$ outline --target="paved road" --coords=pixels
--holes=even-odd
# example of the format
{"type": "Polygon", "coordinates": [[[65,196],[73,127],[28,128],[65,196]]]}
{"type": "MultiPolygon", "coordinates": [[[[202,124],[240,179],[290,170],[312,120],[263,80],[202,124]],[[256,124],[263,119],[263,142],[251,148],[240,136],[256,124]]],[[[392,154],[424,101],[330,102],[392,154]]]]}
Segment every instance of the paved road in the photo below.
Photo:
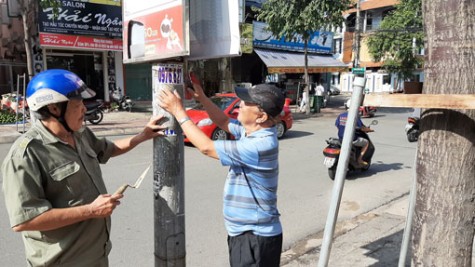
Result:
{"type": "MultiPolygon", "coordinates": [[[[279,207],[284,230],[284,249],[288,249],[298,241],[323,229],[331,196],[333,182],[328,178],[327,171],[322,164],[323,160],[322,150],[325,146],[325,139],[336,134],[333,117],[326,116],[300,119],[295,121],[294,127],[280,143],[280,162],[279,207]]],[[[394,110],[379,111],[376,118],[379,122],[371,136],[376,147],[373,165],[368,172],[352,174],[346,182],[340,208],[339,220],[352,218],[408,193],[410,182],[413,172],[412,168],[415,154],[415,144],[407,143],[404,133],[404,125],[410,110],[394,110]]],[[[187,266],[228,266],[227,259],[226,236],[222,220],[222,191],[227,168],[222,166],[215,160],[209,159],[199,154],[195,148],[186,146],[185,151],[185,186],[187,266]]],[[[111,266],[153,266],[153,220],[152,177],[149,173],[140,189],[126,191],[126,196],[121,205],[113,215],[113,229],[112,234],[113,248],[110,258],[111,266]]],[[[108,188],[112,191],[125,181],[133,181],[152,158],[152,141],[141,145],[123,157],[115,158],[102,168],[108,188]]],[[[8,225],[2,196],[0,202],[0,227],[3,231],[0,237],[0,250],[2,254],[0,266],[23,266],[23,248],[19,235],[7,230],[8,225]]],[[[2,161],[10,144],[0,144],[0,158],[2,161]]],[[[364,120],[367,124],[371,120],[364,120]]]]}

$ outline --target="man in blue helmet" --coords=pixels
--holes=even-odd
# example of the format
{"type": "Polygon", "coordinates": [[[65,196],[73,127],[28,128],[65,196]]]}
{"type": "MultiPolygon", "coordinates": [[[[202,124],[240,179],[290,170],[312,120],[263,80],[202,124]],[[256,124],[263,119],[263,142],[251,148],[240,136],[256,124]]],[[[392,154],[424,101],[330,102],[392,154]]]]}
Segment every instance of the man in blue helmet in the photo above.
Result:
{"type": "Polygon", "coordinates": [[[110,158],[127,152],[140,143],[163,134],[162,127],[155,124],[160,118],[151,119],[142,132],[134,136],[112,142],[104,138],[97,138],[89,128],[83,126],[85,107],[82,100],[94,96],[95,92],[88,88],[76,74],[65,70],[47,70],[34,77],[28,85],[26,95],[29,106],[37,120],[32,127],[13,144],[2,165],[3,191],[12,229],[17,232],[21,232],[25,246],[26,258],[29,266],[108,266],[108,255],[111,249],[110,238],[110,217],[123,194],[108,195],[102,176],[99,164],[107,162],[110,158]]]}

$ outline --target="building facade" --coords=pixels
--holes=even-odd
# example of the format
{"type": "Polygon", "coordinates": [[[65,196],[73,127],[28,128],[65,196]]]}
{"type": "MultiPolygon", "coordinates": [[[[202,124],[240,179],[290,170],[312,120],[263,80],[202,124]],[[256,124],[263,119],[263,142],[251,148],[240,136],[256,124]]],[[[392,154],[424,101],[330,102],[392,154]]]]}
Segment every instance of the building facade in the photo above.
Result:
{"type": "Polygon", "coordinates": [[[6,0],[0,0],[0,95],[14,92],[17,88],[17,77],[27,72],[26,65],[26,54],[23,41],[24,37],[23,28],[21,19],[9,16],[9,11],[6,0]]]}
{"type": "MultiPolygon", "coordinates": [[[[51,69],[66,69],[75,73],[84,80],[87,85],[96,92],[96,99],[110,101],[109,91],[118,88],[125,88],[125,78],[122,60],[122,13],[120,0],[100,0],[78,1],[65,0],[61,2],[58,16],[54,18],[52,8],[43,8],[39,7],[34,17],[30,34],[34,75],[44,70],[51,69]]],[[[0,90],[2,94],[16,91],[17,75],[27,74],[23,24],[20,17],[18,2],[13,1],[0,0],[1,13],[0,50],[0,90]]]]}
{"type": "MultiPolygon", "coordinates": [[[[382,68],[383,62],[375,62],[370,55],[366,41],[369,36],[380,28],[381,23],[386,16],[395,9],[395,5],[400,2],[397,0],[360,0],[360,24],[357,28],[357,7],[353,8],[344,12],[345,24],[342,29],[341,40],[342,45],[341,54],[341,60],[346,63],[351,67],[361,67],[366,69],[366,91],[371,92],[387,92],[402,91],[404,88],[404,81],[399,81],[396,75],[385,72],[382,68]]],[[[341,73],[340,82],[340,87],[342,92],[348,92],[352,90],[352,83],[354,76],[351,72],[341,73]]],[[[414,79],[409,82],[421,83],[425,80],[422,69],[414,71],[414,79]]]]}
{"type": "MultiPolygon", "coordinates": [[[[252,8],[254,6],[259,7],[266,1],[245,1],[244,12],[245,15],[241,24],[241,49],[242,53],[241,57],[232,59],[233,73],[234,81],[238,84],[247,86],[258,83],[269,82],[273,82],[278,84],[286,90],[287,96],[294,102],[299,98],[303,90],[304,84],[304,72],[305,68],[304,49],[304,42],[297,34],[292,41],[287,41],[284,37],[278,38],[274,37],[271,32],[267,31],[265,22],[254,21],[255,14],[252,8]]],[[[348,69],[348,65],[335,58],[333,41],[335,32],[322,30],[311,34],[307,47],[308,55],[308,70],[310,81],[310,87],[315,87],[317,83],[322,82],[327,91],[334,80],[334,76],[338,77],[339,73],[348,69]]]]}

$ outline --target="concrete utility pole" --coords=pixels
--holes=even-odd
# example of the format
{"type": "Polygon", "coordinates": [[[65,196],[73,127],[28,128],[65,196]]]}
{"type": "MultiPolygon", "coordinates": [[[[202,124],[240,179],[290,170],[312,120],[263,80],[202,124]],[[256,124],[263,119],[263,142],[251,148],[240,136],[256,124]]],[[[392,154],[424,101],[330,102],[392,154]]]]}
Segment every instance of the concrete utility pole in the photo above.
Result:
{"type": "Polygon", "coordinates": [[[183,65],[179,64],[160,64],[152,66],[153,106],[153,115],[165,115],[164,123],[168,128],[167,132],[167,137],[155,138],[153,144],[153,158],[154,164],[153,172],[154,216],[154,241],[155,267],[186,267],[185,230],[184,193],[184,143],[182,131],[174,117],[160,107],[157,102],[157,96],[163,90],[178,91],[183,97],[183,65]]]}
{"type": "Polygon", "coordinates": [[[361,0],[357,0],[357,12],[355,26],[355,38],[354,51],[354,55],[353,68],[361,66],[360,65],[360,52],[361,24],[360,4],[361,0]]]}

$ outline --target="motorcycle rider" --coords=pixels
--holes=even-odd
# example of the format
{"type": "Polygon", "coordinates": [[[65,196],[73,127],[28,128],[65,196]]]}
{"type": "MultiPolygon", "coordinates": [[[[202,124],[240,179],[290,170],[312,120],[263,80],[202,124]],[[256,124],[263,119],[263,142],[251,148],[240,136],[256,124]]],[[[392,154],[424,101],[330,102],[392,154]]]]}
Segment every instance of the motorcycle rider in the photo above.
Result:
{"type": "MultiPolygon", "coordinates": [[[[353,145],[357,147],[361,148],[360,153],[358,157],[358,163],[362,166],[369,164],[363,160],[363,156],[368,148],[369,146],[369,141],[366,139],[355,134],[353,140],[353,145]]],[[[340,142],[342,141],[348,115],[348,111],[345,111],[338,116],[335,122],[335,126],[338,128],[338,135],[340,142]]],[[[365,132],[374,132],[371,128],[365,126],[358,115],[357,116],[356,125],[356,129],[365,132]]],[[[351,104],[351,98],[346,103],[346,108],[349,109],[351,104]]]]}

